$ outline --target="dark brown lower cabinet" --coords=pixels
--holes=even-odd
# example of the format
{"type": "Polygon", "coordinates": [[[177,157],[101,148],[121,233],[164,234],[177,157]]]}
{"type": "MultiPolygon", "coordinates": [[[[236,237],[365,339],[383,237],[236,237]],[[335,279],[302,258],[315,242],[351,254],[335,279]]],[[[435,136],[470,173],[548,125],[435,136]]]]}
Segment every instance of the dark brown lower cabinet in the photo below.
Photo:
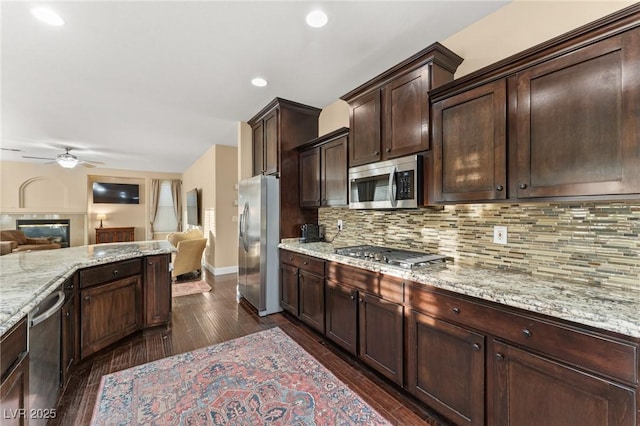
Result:
{"type": "Polygon", "coordinates": [[[29,357],[27,354],[13,369],[13,370],[2,382],[0,386],[0,407],[2,414],[2,420],[0,423],[4,426],[23,426],[28,424],[28,418],[29,412],[28,408],[29,382],[29,357]]]}
{"type": "Polygon", "coordinates": [[[142,323],[141,294],[141,277],[137,275],[106,284],[84,289],[80,292],[81,302],[80,306],[81,326],[81,359],[113,343],[139,329],[142,323]]]}
{"type": "Polygon", "coordinates": [[[280,270],[281,288],[281,307],[286,311],[297,317],[299,313],[298,274],[298,268],[288,264],[281,264],[280,270]]]}
{"type": "Polygon", "coordinates": [[[298,278],[300,303],[299,304],[299,315],[301,320],[319,332],[324,333],[325,329],[324,277],[313,274],[303,270],[299,270],[298,278]]]}
{"type": "Polygon", "coordinates": [[[325,288],[326,302],[326,319],[326,337],[333,341],[347,351],[355,355],[357,354],[357,335],[358,325],[357,321],[358,305],[358,294],[357,290],[336,283],[327,279],[325,288]]]}
{"type": "Polygon", "coordinates": [[[76,359],[77,338],[76,337],[77,329],[75,297],[73,295],[68,299],[66,300],[61,310],[61,320],[62,324],[61,331],[61,362],[62,386],[65,387],[69,377],[70,370],[76,359]]]}
{"type": "Polygon", "coordinates": [[[144,270],[145,275],[144,298],[145,326],[149,326],[165,324],[170,320],[171,306],[171,278],[169,270],[170,255],[146,256],[144,270]]]}
{"type": "Polygon", "coordinates": [[[484,425],[485,387],[485,336],[458,326],[412,310],[408,314],[407,375],[407,388],[414,396],[434,409],[451,421],[458,425],[484,425]]]}
{"type": "Polygon", "coordinates": [[[492,398],[493,406],[489,408],[488,424],[499,426],[504,425],[532,426],[547,425],[578,426],[632,426],[636,424],[635,391],[601,378],[594,376],[515,347],[495,340],[491,349],[492,362],[489,363],[490,374],[489,378],[492,382],[492,398]]]}
{"type": "Polygon", "coordinates": [[[359,347],[358,356],[367,364],[402,387],[403,384],[403,306],[365,293],[359,293],[359,347]]]}

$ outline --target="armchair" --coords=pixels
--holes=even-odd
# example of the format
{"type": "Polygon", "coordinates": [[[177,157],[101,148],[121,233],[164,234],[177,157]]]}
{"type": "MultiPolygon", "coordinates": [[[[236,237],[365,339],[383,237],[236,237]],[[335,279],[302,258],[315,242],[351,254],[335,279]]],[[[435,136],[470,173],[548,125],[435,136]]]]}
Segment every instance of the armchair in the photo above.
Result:
{"type": "Polygon", "coordinates": [[[173,262],[172,278],[174,279],[178,276],[189,272],[200,271],[202,267],[202,255],[207,243],[207,238],[204,237],[201,231],[197,229],[193,229],[185,232],[175,232],[167,235],[167,240],[177,248],[173,262]]]}

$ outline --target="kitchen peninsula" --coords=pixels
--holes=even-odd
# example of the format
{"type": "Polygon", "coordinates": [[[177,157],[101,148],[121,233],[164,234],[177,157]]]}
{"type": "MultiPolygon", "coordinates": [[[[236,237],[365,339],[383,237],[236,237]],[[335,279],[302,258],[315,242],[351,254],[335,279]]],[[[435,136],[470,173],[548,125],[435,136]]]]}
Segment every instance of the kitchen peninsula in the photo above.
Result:
{"type": "Polygon", "coordinates": [[[27,413],[45,417],[31,418],[36,423],[55,416],[55,406],[59,389],[65,387],[73,365],[131,334],[146,328],[166,325],[170,321],[171,299],[170,257],[175,248],[167,241],[147,241],[83,246],[46,251],[16,253],[0,257],[0,349],[2,353],[2,378],[0,402],[4,413],[27,413]]]}
{"type": "Polygon", "coordinates": [[[331,243],[303,243],[291,238],[280,243],[282,305],[285,310],[456,424],[486,424],[511,424],[521,424],[523,412],[552,424],[564,424],[565,414],[579,420],[576,424],[636,424],[640,402],[638,383],[640,335],[639,293],[628,290],[576,284],[537,277],[522,273],[493,270],[462,264],[406,269],[368,258],[354,258],[338,254],[331,243]],[[563,397],[550,397],[548,389],[557,389],[563,397]],[[527,407],[546,407],[533,413],[527,407]]]}

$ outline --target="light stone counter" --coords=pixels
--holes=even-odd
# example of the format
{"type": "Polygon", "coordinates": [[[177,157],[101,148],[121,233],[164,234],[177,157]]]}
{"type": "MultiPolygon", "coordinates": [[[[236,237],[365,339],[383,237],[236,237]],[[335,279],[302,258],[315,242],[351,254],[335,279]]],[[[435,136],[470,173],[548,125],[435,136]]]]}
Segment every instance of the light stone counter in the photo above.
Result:
{"type": "Polygon", "coordinates": [[[615,332],[625,335],[640,338],[640,291],[606,288],[546,280],[520,273],[506,272],[461,265],[450,265],[431,269],[423,268],[411,271],[397,267],[335,254],[335,247],[329,243],[301,243],[295,240],[283,240],[279,247],[281,248],[386,274],[477,298],[547,315],[581,324],[615,332]]]}
{"type": "Polygon", "coordinates": [[[8,254],[0,257],[0,336],[26,315],[41,301],[51,293],[78,269],[134,258],[158,254],[172,253],[175,249],[168,241],[141,241],[143,242],[101,244],[68,248],[8,254]]]}

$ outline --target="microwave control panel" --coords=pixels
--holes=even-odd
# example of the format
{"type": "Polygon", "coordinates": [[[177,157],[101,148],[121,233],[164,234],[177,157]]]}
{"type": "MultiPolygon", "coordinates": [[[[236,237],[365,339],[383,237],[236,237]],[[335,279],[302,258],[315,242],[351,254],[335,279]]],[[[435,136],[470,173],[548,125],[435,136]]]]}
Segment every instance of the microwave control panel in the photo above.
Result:
{"type": "Polygon", "coordinates": [[[414,170],[408,171],[396,172],[396,200],[409,200],[414,199],[414,170]]]}

